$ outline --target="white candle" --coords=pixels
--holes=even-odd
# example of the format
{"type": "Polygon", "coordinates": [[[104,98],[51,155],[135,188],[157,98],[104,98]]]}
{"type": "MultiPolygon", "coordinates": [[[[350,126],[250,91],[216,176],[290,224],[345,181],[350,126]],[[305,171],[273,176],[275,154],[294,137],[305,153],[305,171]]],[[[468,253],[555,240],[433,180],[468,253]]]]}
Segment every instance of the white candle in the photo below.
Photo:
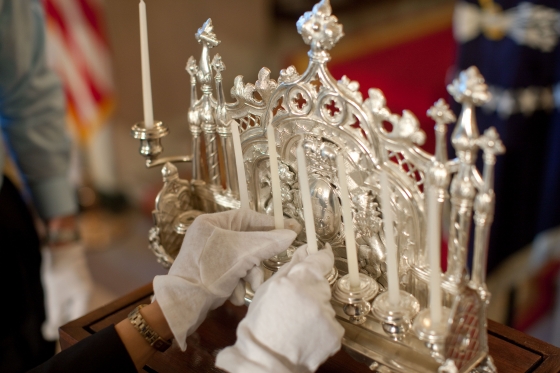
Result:
{"type": "Polygon", "coordinates": [[[231,127],[235,158],[237,171],[237,175],[239,187],[241,209],[249,209],[249,201],[247,185],[241,144],[239,132],[238,125],[236,121],[232,120],[230,123],[231,127]]]}
{"type": "Polygon", "coordinates": [[[430,297],[429,301],[430,309],[430,314],[432,325],[436,325],[441,322],[442,314],[441,272],[440,262],[441,248],[441,241],[439,209],[438,208],[436,190],[429,188],[426,193],[427,197],[427,231],[428,229],[427,242],[429,255],[430,273],[430,297]]]}
{"type": "Polygon", "coordinates": [[[388,286],[389,300],[392,305],[398,305],[400,302],[400,292],[398,276],[397,249],[395,242],[393,228],[393,213],[390,202],[390,188],[386,173],[383,170],[380,175],[381,198],[386,248],[386,260],[387,268],[388,286]]]}
{"type": "Polygon", "coordinates": [[[153,114],[151,84],[149,59],[148,40],[146,13],[146,7],[144,1],[141,0],[139,4],[140,26],[141,56],[142,78],[143,98],[144,120],[145,128],[149,129],[153,128],[154,123],[153,114]]]}
{"type": "Polygon", "coordinates": [[[298,176],[299,186],[302,202],[308,249],[307,248],[309,254],[317,252],[317,245],[313,213],[310,192],[308,176],[306,166],[305,154],[301,142],[297,148],[297,154],[298,176]]]}
{"type": "Polygon", "coordinates": [[[341,201],[342,203],[342,217],[343,217],[346,246],[347,259],[350,284],[351,289],[360,289],[360,284],[357,253],[356,247],[354,227],[352,217],[351,207],[346,176],[346,171],[344,163],[344,157],[339,153],[336,158],[341,201]]]}
{"type": "Polygon", "coordinates": [[[269,153],[271,178],[271,182],[273,202],[275,225],[275,229],[284,229],[283,209],[282,204],[281,192],[278,161],[277,159],[276,144],[273,125],[268,125],[267,134],[269,153]]]}

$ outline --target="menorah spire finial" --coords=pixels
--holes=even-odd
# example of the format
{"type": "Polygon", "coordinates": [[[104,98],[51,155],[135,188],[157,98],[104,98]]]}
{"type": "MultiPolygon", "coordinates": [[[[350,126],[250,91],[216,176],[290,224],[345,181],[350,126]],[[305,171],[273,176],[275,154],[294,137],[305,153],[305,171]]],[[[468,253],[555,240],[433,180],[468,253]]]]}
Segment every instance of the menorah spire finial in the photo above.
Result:
{"type": "Polygon", "coordinates": [[[329,0],[321,0],[319,3],[315,4],[312,10],[307,12],[299,18],[296,24],[298,32],[301,34],[305,43],[311,46],[311,50],[310,55],[317,57],[321,56],[323,61],[328,59],[328,55],[327,51],[333,47],[344,34],[342,25],[338,23],[337,17],[333,15],[329,0]]]}
{"type": "Polygon", "coordinates": [[[216,73],[215,76],[216,89],[217,99],[216,118],[221,127],[227,126],[226,121],[225,102],[225,98],[223,90],[222,79],[221,73],[226,69],[226,67],[222,60],[221,56],[219,54],[215,54],[212,60],[211,65],[214,69],[216,73]]]}
{"type": "Polygon", "coordinates": [[[210,48],[214,47],[220,44],[220,42],[213,31],[213,25],[210,17],[202,26],[202,27],[198,29],[195,35],[196,40],[200,43],[206,45],[210,48]]]}
{"type": "Polygon", "coordinates": [[[485,166],[484,173],[485,190],[493,189],[494,185],[493,179],[494,175],[493,168],[496,161],[496,155],[504,154],[506,150],[495,127],[489,127],[484,133],[484,134],[477,139],[477,144],[483,152],[483,157],[485,166]]]}
{"type": "Polygon", "coordinates": [[[444,99],[440,98],[427,112],[427,115],[433,119],[436,123],[435,127],[436,137],[436,142],[435,157],[437,162],[443,162],[447,161],[447,150],[446,141],[447,125],[457,120],[456,117],[447,104],[444,99]]]}
{"type": "Polygon", "coordinates": [[[427,115],[434,120],[437,124],[441,124],[445,125],[453,122],[457,119],[454,114],[450,109],[445,100],[440,98],[427,112],[427,115]]]}
{"type": "Polygon", "coordinates": [[[476,225],[474,240],[474,250],[471,279],[478,288],[483,290],[482,293],[486,297],[486,287],[485,283],[487,267],[488,240],[490,225],[493,220],[495,203],[494,186],[494,169],[496,161],[496,155],[505,153],[505,148],[494,126],[490,127],[476,141],[478,146],[483,152],[484,165],[483,174],[483,179],[484,183],[475,200],[474,208],[475,212],[474,220],[476,225]]]}
{"type": "Polygon", "coordinates": [[[203,46],[199,67],[198,77],[200,82],[206,85],[210,83],[212,76],[209,54],[208,50],[220,44],[220,42],[217,38],[213,31],[212,19],[211,21],[210,17],[198,30],[195,36],[196,40],[203,46]]]}
{"type": "Polygon", "coordinates": [[[454,98],[458,103],[471,103],[477,106],[479,106],[489,101],[492,95],[488,92],[488,87],[483,77],[475,66],[472,66],[467,69],[460,72],[458,78],[454,79],[452,83],[447,86],[447,90],[454,98]]]}
{"type": "Polygon", "coordinates": [[[488,87],[483,77],[475,66],[472,66],[467,69],[460,72],[459,76],[447,87],[448,92],[452,95],[457,102],[462,104],[462,109],[456,126],[452,135],[452,142],[460,159],[464,162],[470,165],[475,163],[477,146],[475,140],[478,138],[479,134],[474,111],[474,106],[479,106],[489,101],[491,97],[488,87]]]}
{"type": "Polygon", "coordinates": [[[219,74],[221,77],[221,72],[225,70],[225,65],[222,60],[221,56],[219,54],[215,54],[211,63],[212,66],[216,72],[217,77],[219,74]]]}
{"type": "Polygon", "coordinates": [[[198,72],[198,67],[196,61],[193,56],[190,56],[187,62],[185,69],[188,72],[191,77],[196,77],[196,75],[198,72]]]}
{"type": "Polygon", "coordinates": [[[495,155],[503,154],[505,152],[505,148],[503,144],[495,127],[490,127],[485,131],[483,135],[478,138],[477,141],[478,146],[482,149],[486,155],[495,157],[495,155]]]}

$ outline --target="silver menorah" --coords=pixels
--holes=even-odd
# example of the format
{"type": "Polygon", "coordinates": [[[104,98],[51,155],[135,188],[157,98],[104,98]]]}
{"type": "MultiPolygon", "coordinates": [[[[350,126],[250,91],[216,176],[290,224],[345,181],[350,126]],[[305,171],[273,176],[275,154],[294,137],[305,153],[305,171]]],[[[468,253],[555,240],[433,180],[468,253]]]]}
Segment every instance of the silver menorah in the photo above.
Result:
{"type": "MultiPolygon", "coordinates": [[[[336,272],[330,273],[333,292],[332,304],[345,331],[343,346],[353,356],[378,372],[496,372],[487,344],[486,311],[490,296],[485,284],[486,256],[494,206],[493,177],[496,155],[505,152],[496,130],[490,129],[480,136],[476,123],[475,108],[491,99],[484,79],[474,66],[464,71],[447,87],[449,92],[462,107],[458,120],[442,98],[427,111],[435,123],[436,149],[433,155],[420,149],[426,137],[413,113],[406,110],[400,115],[391,112],[381,91],[373,88],[368,91],[369,97],[364,101],[357,82],[344,77],[337,82],[328,71],[329,52],[344,34],[327,0],[323,0],[298,20],[296,28],[310,48],[308,68],[302,75],[292,66],[281,71],[277,81],[272,79],[270,70],[262,67],[255,84],[243,83],[243,76],[236,77],[231,91],[232,102],[226,102],[221,73],[226,67],[218,53],[210,59],[210,49],[220,45],[209,18],[195,35],[202,48],[200,60],[189,58],[186,69],[190,75],[191,93],[188,122],[192,138],[192,155],[161,158],[161,138],[170,132],[160,121],[147,130],[142,122],[132,126],[132,135],[141,141],[140,153],[145,157],[147,167],[162,166],[163,186],[155,201],[154,226],[149,232],[150,247],[162,265],[169,267],[176,256],[189,225],[200,214],[239,208],[240,202],[231,131],[232,120],[239,125],[248,192],[252,210],[273,215],[270,166],[266,133],[268,127],[274,130],[278,160],[283,215],[304,222],[297,174],[296,147],[303,138],[318,246],[329,242],[335,254],[336,272]],[[435,193],[440,217],[445,204],[450,204],[447,272],[441,274],[442,323],[431,323],[429,315],[430,275],[427,240],[427,192],[435,193]],[[338,179],[335,160],[337,154],[343,154],[354,223],[361,284],[360,289],[351,289],[345,280],[348,269],[338,179]],[[398,252],[398,273],[401,296],[398,306],[387,301],[387,270],[383,213],[380,207],[380,171],[388,175],[391,208],[394,214],[394,237],[398,252]],[[173,162],[191,162],[192,180],[181,179],[173,162]],[[474,220],[473,270],[468,272],[467,263],[471,226],[474,220]],[[455,123],[450,139],[458,157],[447,159],[447,127],[455,123]],[[483,169],[481,174],[474,163],[480,151],[483,155],[483,169]],[[387,122],[393,127],[389,132],[383,125],[387,122]]],[[[289,259],[289,255],[270,259],[264,267],[270,276],[289,259]]],[[[307,242],[303,231],[296,239],[294,247],[307,242]]],[[[253,294],[248,288],[247,301],[253,294]]]]}

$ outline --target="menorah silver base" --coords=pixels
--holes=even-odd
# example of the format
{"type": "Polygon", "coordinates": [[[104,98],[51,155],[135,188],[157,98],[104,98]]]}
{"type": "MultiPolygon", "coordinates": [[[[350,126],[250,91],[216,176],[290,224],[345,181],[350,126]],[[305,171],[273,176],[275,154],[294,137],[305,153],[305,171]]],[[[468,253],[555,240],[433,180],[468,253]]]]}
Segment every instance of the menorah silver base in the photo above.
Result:
{"type": "Polygon", "coordinates": [[[336,313],[336,317],[345,330],[342,342],[343,347],[354,359],[367,365],[373,371],[399,373],[460,373],[497,372],[489,369],[493,366],[492,359],[485,353],[481,352],[466,366],[460,370],[446,370],[447,368],[431,356],[431,351],[429,347],[412,333],[407,332],[401,340],[396,340],[385,333],[382,323],[371,313],[366,316],[362,325],[353,323],[343,309],[343,305],[335,301],[331,302],[336,313]]]}

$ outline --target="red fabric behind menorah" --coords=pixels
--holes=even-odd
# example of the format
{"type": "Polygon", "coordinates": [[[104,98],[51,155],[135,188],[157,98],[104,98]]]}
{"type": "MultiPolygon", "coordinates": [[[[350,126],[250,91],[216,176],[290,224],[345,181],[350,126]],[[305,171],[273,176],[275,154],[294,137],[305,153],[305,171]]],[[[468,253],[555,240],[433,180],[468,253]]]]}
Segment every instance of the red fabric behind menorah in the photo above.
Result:
{"type": "MultiPolygon", "coordinates": [[[[344,75],[360,83],[360,90],[366,99],[368,88],[378,88],[384,92],[389,109],[394,113],[401,114],[404,109],[412,111],[418,119],[426,135],[426,142],[422,147],[427,151],[433,154],[435,146],[434,123],[432,119],[426,116],[426,112],[439,98],[443,98],[450,104],[449,96],[446,90],[446,86],[453,77],[456,46],[453,38],[451,27],[418,37],[413,36],[407,41],[370,53],[362,54],[329,64],[329,68],[334,78],[339,79],[344,75]]],[[[441,265],[445,272],[447,265],[447,242],[444,236],[442,243],[441,265]]]]}
{"type": "Polygon", "coordinates": [[[426,133],[427,139],[423,148],[430,153],[434,153],[434,123],[432,119],[426,116],[426,112],[439,98],[443,98],[449,103],[449,96],[446,90],[446,86],[454,74],[453,67],[456,49],[451,28],[410,40],[406,42],[354,58],[329,64],[329,68],[334,78],[339,79],[344,75],[360,83],[360,89],[365,99],[368,97],[367,92],[368,88],[378,88],[384,92],[387,101],[387,105],[392,112],[399,114],[405,109],[412,111],[420,121],[422,128],[426,133]]]}

